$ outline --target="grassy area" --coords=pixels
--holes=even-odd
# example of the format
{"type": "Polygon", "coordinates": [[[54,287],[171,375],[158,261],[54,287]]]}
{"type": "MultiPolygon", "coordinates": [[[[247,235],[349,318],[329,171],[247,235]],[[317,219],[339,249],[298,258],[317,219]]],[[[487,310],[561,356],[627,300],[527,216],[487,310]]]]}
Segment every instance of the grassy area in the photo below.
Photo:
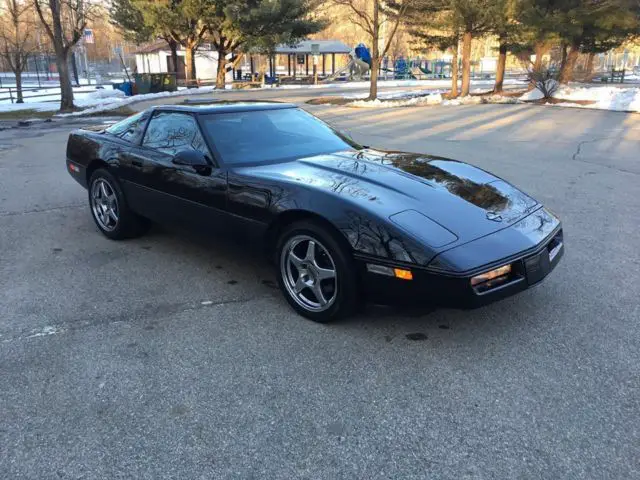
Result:
{"type": "Polygon", "coordinates": [[[270,100],[251,99],[241,100],[222,100],[215,98],[209,99],[186,99],[176,105],[196,106],[217,105],[231,105],[241,103],[272,103],[276,104],[283,103],[287,103],[282,101],[270,100]]]}
{"type": "Polygon", "coordinates": [[[17,120],[15,121],[31,119],[35,118],[42,119],[52,118],[56,111],[40,111],[33,109],[26,109],[28,110],[4,111],[0,111],[0,120],[17,120]]]}
{"type": "Polygon", "coordinates": [[[322,97],[310,99],[305,103],[312,105],[345,105],[359,99],[355,98],[349,98],[334,96],[325,96],[327,97],[322,97]]]}
{"type": "MultiPolygon", "coordinates": [[[[51,119],[59,112],[55,111],[40,111],[33,109],[26,109],[24,110],[20,110],[0,112],[0,120],[19,121],[33,119],[51,119]]],[[[117,116],[127,117],[136,113],[137,112],[127,106],[123,106],[116,109],[98,113],[87,114],[86,117],[101,117],[106,116],[110,117],[117,116]]],[[[77,111],[81,111],[79,108],[77,111]]]]}
{"type": "Polygon", "coordinates": [[[107,117],[117,116],[128,117],[138,112],[125,105],[120,107],[116,109],[95,113],[84,115],[84,117],[98,117],[109,116],[107,117]]]}

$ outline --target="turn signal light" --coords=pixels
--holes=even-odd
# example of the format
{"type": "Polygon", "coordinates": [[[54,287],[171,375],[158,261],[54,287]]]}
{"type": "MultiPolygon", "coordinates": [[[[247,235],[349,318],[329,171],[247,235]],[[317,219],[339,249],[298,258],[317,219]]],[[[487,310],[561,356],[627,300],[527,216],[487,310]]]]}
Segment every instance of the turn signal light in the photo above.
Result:
{"type": "Polygon", "coordinates": [[[413,278],[412,272],[410,270],[406,270],[397,268],[394,268],[394,273],[395,277],[400,279],[407,280],[412,280],[413,278]]]}
{"type": "Polygon", "coordinates": [[[385,266],[373,264],[367,264],[367,271],[373,273],[394,277],[399,279],[408,280],[412,280],[413,278],[412,271],[398,268],[393,268],[385,266]]]}
{"type": "Polygon", "coordinates": [[[471,278],[471,285],[474,286],[502,276],[506,275],[510,273],[512,269],[510,264],[498,268],[488,272],[475,276],[471,278]]]}

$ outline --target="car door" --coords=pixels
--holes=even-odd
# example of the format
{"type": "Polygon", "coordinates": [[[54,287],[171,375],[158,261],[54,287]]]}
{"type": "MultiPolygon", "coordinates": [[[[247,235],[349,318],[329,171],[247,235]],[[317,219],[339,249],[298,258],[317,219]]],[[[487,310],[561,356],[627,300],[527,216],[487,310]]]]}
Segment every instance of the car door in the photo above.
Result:
{"type": "Polygon", "coordinates": [[[137,177],[142,160],[143,154],[140,147],[147,123],[151,115],[152,110],[146,110],[130,117],[106,129],[106,133],[118,139],[114,149],[116,173],[126,196],[129,207],[140,214],[141,205],[138,204],[138,198],[137,185],[140,181],[137,177]]]}
{"type": "Polygon", "coordinates": [[[132,169],[132,180],[136,185],[135,202],[138,206],[141,214],[162,223],[172,223],[196,228],[208,231],[214,231],[223,226],[226,213],[227,173],[217,166],[205,142],[195,117],[190,112],[156,111],[150,120],[140,147],[137,151],[132,151],[131,165],[132,169]],[[188,149],[198,150],[203,153],[211,164],[210,168],[196,170],[191,166],[173,164],[173,157],[179,152],[188,149]]]}

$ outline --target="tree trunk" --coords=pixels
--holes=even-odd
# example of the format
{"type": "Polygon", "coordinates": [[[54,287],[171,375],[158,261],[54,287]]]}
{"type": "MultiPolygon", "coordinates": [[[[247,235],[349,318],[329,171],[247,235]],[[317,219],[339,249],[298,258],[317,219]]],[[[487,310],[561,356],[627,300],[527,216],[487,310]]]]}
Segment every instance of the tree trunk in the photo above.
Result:
{"type": "Polygon", "coordinates": [[[71,59],[73,74],[76,86],[78,87],[80,86],[79,82],[79,78],[77,68],[76,57],[75,52],[71,52],[71,59]]]}
{"type": "Polygon", "coordinates": [[[378,88],[377,83],[379,72],[379,59],[375,59],[372,55],[371,63],[370,76],[370,88],[368,100],[375,100],[377,97],[378,88]]]}
{"type": "Polygon", "coordinates": [[[471,49],[472,33],[468,31],[463,34],[462,61],[462,87],[461,94],[463,97],[469,95],[470,85],[471,49]]]}
{"type": "Polygon", "coordinates": [[[534,53],[536,57],[533,67],[536,71],[540,69],[542,65],[543,56],[548,52],[549,48],[547,43],[543,41],[538,41],[534,46],[534,53]]]}
{"type": "Polygon", "coordinates": [[[579,55],[579,48],[574,45],[570,50],[566,56],[566,60],[565,60],[560,72],[559,79],[559,83],[565,84],[572,80],[574,67],[579,55]]]}
{"type": "Polygon", "coordinates": [[[222,45],[217,49],[218,55],[218,60],[216,82],[216,89],[224,89],[226,81],[226,57],[227,53],[222,45]]]}
{"type": "Polygon", "coordinates": [[[369,100],[375,100],[377,97],[377,83],[380,64],[379,53],[379,0],[374,0],[373,5],[372,40],[371,62],[370,75],[370,83],[369,100]]]}
{"type": "Polygon", "coordinates": [[[193,47],[191,58],[191,68],[194,81],[195,80],[197,80],[196,60],[196,47],[193,47]]]}
{"type": "Polygon", "coordinates": [[[17,98],[16,103],[24,103],[23,97],[22,84],[22,69],[18,69],[14,72],[16,81],[17,98]]]}
{"type": "MultiPolygon", "coordinates": [[[[533,71],[535,72],[539,71],[542,67],[543,56],[548,52],[549,48],[548,44],[544,41],[539,41],[535,43],[534,48],[535,60],[533,64],[533,71]]],[[[529,84],[529,90],[536,88],[535,81],[532,79],[529,84]]]]}
{"type": "Polygon", "coordinates": [[[452,80],[450,97],[455,99],[458,95],[458,82],[459,78],[458,65],[458,47],[459,49],[458,41],[456,41],[456,45],[453,49],[452,60],[452,66],[451,70],[452,80]]]}
{"type": "Polygon", "coordinates": [[[172,73],[176,73],[176,79],[178,76],[178,53],[177,55],[178,43],[173,39],[171,39],[167,42],[169,47],[172,67],[172,73]]]}
{"type": "Polygon", "coordinates": [[[503,90],[504,77],[505,73],[507,50],[507,46],[503,37],[501,40],[499,47],[499,55],[497,64],[496,77],[494,89],[494,93],[501,93],[503,90]]]}
{"type": "Polygon", "coordinates": [[[534,71],[538,71],[541,68],[542,64],[542,54],[539,54],[537,48],[535,49],[536,53],[535,54],[536,58],[533,65],[533,69],[534,71]]]}
{"type": "Polygon", "coordinates": [[[594,65],[595,53],[591,52],[589,52],[587,58],[585,69],[585,81],[591,81],[593,76],[593,69],[594,65]]]}
{"type": "Polygon", "coordinates": [[[195,54],[195,49],[192,45],[188,44],[185,47],[185,55],[186,73],[186,77],[187,81],[192,81],[196,80],[195,54]]]}
{"type": "Polygon", "coordinates": [[[566,65],[567,59],[567,51],[568,45],[564,42],[562,42],[560,47],[561,49],[561,63],[560,68],[561,72],[564,71],[566,65]]]}
{"type": "Polygon", "coordinates": [[[59,75],[59,80],[61,92],[61,98],[60,111],[63,112],[73,111],[75,107],[73,101],[73,92],[69,70],[68,61],[69,60],[68,56],[71,52],[69,50],[56,52],[56,63],[59,75]]]}

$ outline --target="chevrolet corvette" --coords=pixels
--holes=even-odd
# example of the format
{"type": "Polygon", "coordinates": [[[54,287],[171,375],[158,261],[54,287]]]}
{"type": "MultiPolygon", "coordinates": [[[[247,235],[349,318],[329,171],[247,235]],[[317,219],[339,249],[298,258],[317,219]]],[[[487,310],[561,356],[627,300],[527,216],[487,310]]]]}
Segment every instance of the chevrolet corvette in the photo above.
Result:
{"type": "Polygon", "coordinates": [[[218,236],[233,234],[260,244],[275,263],[279,285],[287,301],[300,315],[323,323],[351,313],[365,296],[380,301],[417,298],[448,307],[475,308],[522,291],[542,281],[559,262],[564,252],[563,229],[558,218],[537,201],[501,178],[469,164],[427,154],[384,151],[365,147],[293,104],[255,103],[152,107],[104,129],[81,129],[70,133],[66,155],[67,170],[88,192],[88,204],[97,228],[109,239],[119,240],[142,235],[151,222],[171,224],[218,236]]]}

